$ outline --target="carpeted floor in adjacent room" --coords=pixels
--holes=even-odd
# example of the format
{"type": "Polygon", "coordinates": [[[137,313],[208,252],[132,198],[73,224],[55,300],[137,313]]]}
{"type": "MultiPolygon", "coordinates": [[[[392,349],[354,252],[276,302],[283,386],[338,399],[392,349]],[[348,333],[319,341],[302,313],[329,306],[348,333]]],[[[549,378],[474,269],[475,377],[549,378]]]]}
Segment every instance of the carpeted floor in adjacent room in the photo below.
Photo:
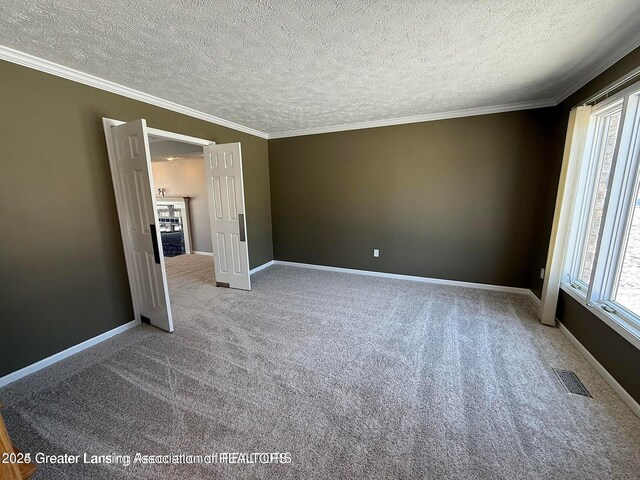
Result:
{"type": "Polygon", "coordinates": [[[595,372],[559,330],[539,325],[530,299],[522,295],[328,272],[275,265],[252,276],[252,292],[214,288],[211,257],[192,255],[167,259],[175,326],[173,335],[143,325],[0,390],[0,400],[8,406],[2,411],[15,443],[25,451],[50,453],[133,454],[240,452],[291,452],[291,465],[223,465],[41,466],[35,479],[207,479],[211,478],[336,479],[632,479],[640,476],[640,421],[595,372]],[[555,377],[551,367],[575,370],[594,398],[567,394],[555,377]]]}

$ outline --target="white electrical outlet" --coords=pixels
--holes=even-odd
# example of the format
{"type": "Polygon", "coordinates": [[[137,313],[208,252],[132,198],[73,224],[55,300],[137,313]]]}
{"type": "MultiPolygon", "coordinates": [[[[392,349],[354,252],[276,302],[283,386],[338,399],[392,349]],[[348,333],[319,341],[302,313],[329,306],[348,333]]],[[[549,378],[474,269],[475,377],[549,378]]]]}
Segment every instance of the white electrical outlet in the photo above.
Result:
{"type": "Polygon", "coordinates": [[[379,249],[374,249],[373,252],[373,256],[377,258],[378,257],[380,256],[380,252],[379,249]]]}
{"type": "Polygon", "coordinates": [[[541,268],[540,273],[540,279],[544,279],[545,273],[545,269],[543,268],[541,268]]]}

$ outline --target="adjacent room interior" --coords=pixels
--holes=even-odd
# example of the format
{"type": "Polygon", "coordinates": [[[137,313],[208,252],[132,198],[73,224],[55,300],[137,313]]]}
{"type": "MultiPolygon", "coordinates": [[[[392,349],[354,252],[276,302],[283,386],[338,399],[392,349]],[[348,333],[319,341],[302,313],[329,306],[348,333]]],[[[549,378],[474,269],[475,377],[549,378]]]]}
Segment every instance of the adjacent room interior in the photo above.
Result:
{"type": "Polygon", "coordinates": [[[0,257],[0,449],[1,479],[172,479],[195,478],[352,479],[640,478],[640,3],[629,0],[438,2],[167,2],[162,4],[68,0],[47,2],[1,0],[0,5],[0,198],[5,226],[0,257]]]}
{"type": "Polygon", "coordinates": [[[195,252],[213,255],[207,200],[203,150],[200,146],[150,136],[150,152],[152,164],[152,176],[154,181],[161,238],[164,257],[172,257],[195,252]]]}
{"type": "Polygon", "coordinates": [[[216,287],[212,235],[209,217],[208,199],[203,150],[201,146],[150,135],[151,170],[158,215],[158,223],[168,283],[169,297],[172,306],[179,302],[183,283],[190,286],[185,292],[195,305],[196,300],[192,295],[195,289],[210,286],[216,287]]]}

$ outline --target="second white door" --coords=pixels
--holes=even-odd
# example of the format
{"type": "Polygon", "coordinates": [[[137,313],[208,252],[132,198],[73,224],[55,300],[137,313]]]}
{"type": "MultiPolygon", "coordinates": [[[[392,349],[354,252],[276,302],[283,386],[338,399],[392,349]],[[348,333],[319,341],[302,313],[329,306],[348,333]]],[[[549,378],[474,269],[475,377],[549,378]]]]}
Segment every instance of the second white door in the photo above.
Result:
{"type": "Polygon", "coordinates": [[[214,257],[214,264],[216,281],[218,285],[247,290],[251,289],[249,265],[242,167],[241,147],[239,143],[209,145],[203,147],[205,162],[205,174],[207,186],[210,222],[214,257]]]}

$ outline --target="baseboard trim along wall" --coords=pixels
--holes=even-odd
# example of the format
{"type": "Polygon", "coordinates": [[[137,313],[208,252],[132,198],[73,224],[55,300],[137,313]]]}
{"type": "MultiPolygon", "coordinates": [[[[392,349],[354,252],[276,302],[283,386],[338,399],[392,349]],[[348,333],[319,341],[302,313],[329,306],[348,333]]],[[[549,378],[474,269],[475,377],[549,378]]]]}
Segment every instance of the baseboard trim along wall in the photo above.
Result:
{"type": "MultiPolygon", "coordinates": [[[[440,279],[362,270],[301,263],[277,260],[272,260],[250,270],[251,275],[274,265],[282,265],[303,268],[345,273],[419,282],[515,293],[529,296],[538,305],[540,301],[530,289],[440,279]]],[[[37,362],[0,378],[0,387],[4,386],[47,367],[132,328],[140,324],[136,319],[129,322],[37,362]]],[[[561,322],[556,319],[560,330],[620,397],[630,408],[636,416],[640,417],[640,406],[615,379],[571,333],[561,322]]],[[[211,252],[192,252],[198,254],[212,256],[211,252]]]]}
{"type": "MultiPolygon", "coordinates": [[[[617,381],[577,339],[573,335],[556,317],[556,324],[560,330],[587,360],[601,377],[605,380],[618,396],[629,406],[636,416],[640,417],[640,405],[635,400],[617,381]]],[[[529,289],[529,295],[536,305],[540,305],[540,299],[529,289]]]]}
{"type": "Polygon", "coordinates": [[[260,271],[273,265],[274,265],[274,260],[272,260],[250,270],[250,275],[251,275],[260,271]]]}
{"type": "MultiPolygon", "coordinates": [[[[250,275],[255,273],[268,267],[274,264],[273,260],[272,260],[252,269],[250,269],[250,275]]],[[[192,251],[193,254],[208,256],[213,256],[213,253],[200,251],[192,251]]]]}
{"type": "MultiPolygon", "coordinates": [[[[250,271],[251,275],[272,265],[282,265],[303,268],[371,276],[428,283],[489,290],[527,295],[536,305],[540,305],[540,300],[530,289],[514,287],[501,286],[459,281],[446,280],[424,277],[379,272],[301,263],[278,260],[272,260],[250,271]]],[[[619,396],[631,409],[640,419],[640,406],[613,377],[570,332],[563,324],[556,319],[558,326],[563,333],[619,396]]]]}
{"type": "Polygon", "coordinates": [[[525,295],[529,295],[530,290],[525,288],[502,286],[478,283],[460,281],[448,280],[426,277],[397,274],[337,267],[333,267],[320,265],[274,260],[274,264],[279,265],[284,265],[303,268],[322,270],[379,277],[394,279],[454,286],[497,291],[520,294],[525,295]]]}
{"type": "Polygon", "coordinates": [[[597,360],[573,335],[560,321],[556,319],[557,324],[560,330],[578,350],[583,355],[596,371],[609,385],[620,398],[626,403],[636,416],[640,418],[640,405],[634,399],[597,360]]]}
{"type": "Polygon", "coordinates": [[[132,321],[101,334],[64,350],[53,355],[0,378],[0,388],[6,385],[58,362],[121,333],[139,325],[140,321],[133,320],[132,321]]]}
{"type": "MultiPolygon", "coordinates": [[[[530,289],[482,284],[476,283],[437,279],[431,278],[351,269],[276,260],[257,268],[266,268],[270,264],[283,265],[304,268],[372,276],[429,283],[464,287],[499,291],[527,295],[536,305],[540,305],[540,300],[530,289]]],[[[556,319],[557,325],[562,332],[618,395],[630,408],[636,416],[640,417],[640,406],[616,380],[570,332],[560,321],[556,319]]]]}
{"type": "Polygon", "coordinates": [[[532,290],[528,290],[528,294],[530,298],[534,301],[535,304],[539,306],[541,302],[541,301],[532,290]]]}
{"type": "Polygon", "coordinates": [[[192,253],[194,254],[208,256],[213,256],[213,253],[211,252],[197,251],[193,250],[192,253]]]}

